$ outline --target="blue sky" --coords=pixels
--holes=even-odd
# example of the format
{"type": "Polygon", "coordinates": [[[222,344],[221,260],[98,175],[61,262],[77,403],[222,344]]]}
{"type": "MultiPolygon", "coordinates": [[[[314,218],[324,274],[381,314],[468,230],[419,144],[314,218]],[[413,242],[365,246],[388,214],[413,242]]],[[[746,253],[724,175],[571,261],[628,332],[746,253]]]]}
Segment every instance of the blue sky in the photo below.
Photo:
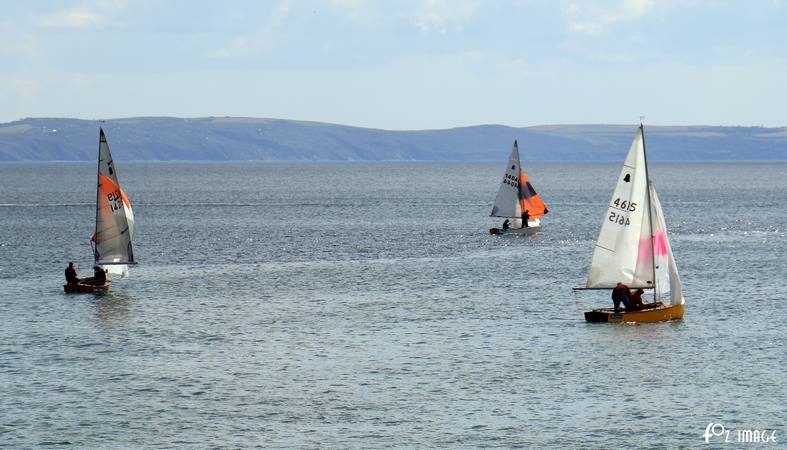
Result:
{"type": "Polygon", "coordinates": [[[398,0],[122,1],[94,0],[25,2],[0,0],[0,122],[27,117],[74,117],[92,119],[144,116],[247,116],[311,120],[388,129],[423,129],[494,123],[516,126],[563,123],[637,123],[641,114],[652,125],[787,125],[787,0],[716,1],[682,0],[537,1],[533,0],[398,0]]]}

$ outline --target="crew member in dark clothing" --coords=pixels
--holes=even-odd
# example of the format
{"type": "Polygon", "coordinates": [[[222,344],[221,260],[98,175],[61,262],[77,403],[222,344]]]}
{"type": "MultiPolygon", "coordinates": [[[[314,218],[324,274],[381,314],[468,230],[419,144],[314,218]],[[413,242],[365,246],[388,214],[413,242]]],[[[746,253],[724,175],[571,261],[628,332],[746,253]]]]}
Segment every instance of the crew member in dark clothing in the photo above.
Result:
{"type": "Polygon", "coordinates": [[[522,228],[525,228],[529,226],[528,224],[529,216],[529,212],[528,210],[524,210],[522,214],[522,228]]]}
{"type": "Polygon", "coordinates": [[[95,285],[103,285],[106,281],[106,271],[102,268],[96,265],[94,268],[94,276],[80,280],[84,283],[95,285]]]}
{"type": "Polygon", "coordinates": [[[76,284],[80,281],[76,270],[73,262],[69,262],[68,266],[65,270],[65,277],[68,284],[76,284]]]}
{"type": "Polygon", "coordinates": [[[614,309],[616,312],[620,310],[620,304],[622,303],[627,311],[630,309],[629,300],[629,296],[630,292],[628,286],[620,282],[618,282],[616,286],[612,291],[612,298],[614,305],[614,309]]]}
{"type": "Polygon", "coordinates": [[[502,225],[502,229],[504,230],[508,230],[509,228],[509,219],[505,219],[502,225]]]}
{"type": "Polygon", "coordinates": [[[642,294],[644,294],[644,289],[638,289],[630,294],[629,301],[629,306],[633,310],[641,310],[644,306],[642,300],[642,294]]]}
{"type": "Polygon", "coordinates": [[[106,280],[106,271],[102,268],[99,266],[94,266],[94,278],[95,284],[103,284],[106,280]]]}

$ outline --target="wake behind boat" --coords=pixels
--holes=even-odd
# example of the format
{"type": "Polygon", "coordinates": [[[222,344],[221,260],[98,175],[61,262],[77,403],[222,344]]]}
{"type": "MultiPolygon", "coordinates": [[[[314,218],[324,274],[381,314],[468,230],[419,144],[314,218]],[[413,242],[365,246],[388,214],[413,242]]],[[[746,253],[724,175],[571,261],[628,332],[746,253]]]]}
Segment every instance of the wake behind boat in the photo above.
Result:
{"type": "Polygon", "coordinates": [[[489,233],[495,235],[532,235],[542,230],[540,218],[549,212],[530,182],[521,165],[518,147],[518,143],[515,139],[508,161],[507,167],[490,216],[505,218],[502,228],[490,228],[489,233]]]}
{"type": "Polygon", "coordinates": [[[94,254],[94,265],[102,270],[96,270],[94,277],[80,279],[76,282],[69,282],[64,285],[64,292],[69,293],[99,293],[108,291],[110,281],[109,274],[115,274],[124,277],[128,275],[128,264],[135,264],[132,247],[134,216],[129,199],[120,187],[110,151],[103,129],[100,129],[97,180],[95,232],[91,238],[94,254]]]}
{"type": "Polygon", "coordinates": [[[648,173],[644,133],[644,127],[640,125],[622,169],[605,217],[594,251],[586,286],[575,291],[590,289],[615,289],[618,283],[623,283],[623,287],[653,291],[654,301],[639,308],[628,308],[624,311],[608,308],[595,309],[584,313],[587,322],[656,322],[684,318],[684,301],[680,280],[668,237],[661,205],[648,173]]]}

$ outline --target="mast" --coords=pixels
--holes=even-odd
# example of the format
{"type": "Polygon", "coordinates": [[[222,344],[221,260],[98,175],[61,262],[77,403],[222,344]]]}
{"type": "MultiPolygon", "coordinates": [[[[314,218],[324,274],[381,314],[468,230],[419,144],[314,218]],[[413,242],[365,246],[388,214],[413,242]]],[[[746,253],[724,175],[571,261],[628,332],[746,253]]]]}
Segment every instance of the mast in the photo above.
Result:
{"type": "Polygon", "coordinates": [[[97,248],[98,234],[99,209],[100,181],[100,174],[101,152],[101,141],[104,136],[103,129],[100,125],[99,148],[98,147],[97,169],[97,174],[96,197],[96,208],[95,221],[93,249],[94,249],[94,266],[98,259],[97,248]]]}
{"type": "Polygon", "coordinates": [[[652,280],[654,292],[654,302],[657,301],[657,297],[658,291],[657,292],[656,268],[653,227],[652,206],[651,191],[650,193],[651,185],[651,181],[649,176],[644,131],[644,126],[641,121],[640,128],[640,132],[642,137],[643,151],[643,156],[645,167],[646,185],[648,204],[649,225],[650,229],[650,235],[652,266],[653,273],[652,280]]]}
{"type": "MultiPolygon", "coordinates": [[[[516,138],[513,145],[516,150],[517,156],[517,162],[516,160],[518,171],[516,175],[517,179],[518,191],[521,192],[521,180],[519,175],[522,171],[521,161],[521,157],[519,153],[518,142],[516,138]]],[[[516,204],[518,207],[520,204],[520,196],[518,193],[516,201],[516,204]]],[[[521,219],[524,211],[520,211],[520,216],[514,219],[521,219]]],[[[525,226],[524,222],[521,226],[525,226]]],[[[516,211],[516,206],[515,206],[514,210],[516,211]]]]}

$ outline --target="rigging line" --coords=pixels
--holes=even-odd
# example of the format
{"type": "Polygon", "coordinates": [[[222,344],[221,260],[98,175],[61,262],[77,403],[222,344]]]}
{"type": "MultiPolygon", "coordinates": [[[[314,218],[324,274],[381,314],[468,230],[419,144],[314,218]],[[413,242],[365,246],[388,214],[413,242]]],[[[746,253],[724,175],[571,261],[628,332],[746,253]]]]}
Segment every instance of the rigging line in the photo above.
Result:
{"type": "MultiPolygon", "coordinates": [[[[571,289],[575,291],[594,290],[612,290],[615,288],[613,287],[575,287],[571,289]]],[[[649,289],[653,289],[653,287],[647,286],[637,287],[640,289],[646,290],[649,289]]]]}
{"type": "Polygon", "coordinates": [[[583,308],[581,306],[579,299],[579,295],[577,290],[576,289],[572,289],[573,293],[575,306],[578,312],[583,312],[583,308]]]}
{"type": "Polygon", "coordinates": [[[615,253],[615,250],[611,249],[610,249],[599,244],[596,244],[596,247],[599,247],[605,250],[610,251],[610,252],[615,253]]]}
{"type": "Polygon", "coordinates": [[[613,205],[612,205],[607,206],[611,209],[618,210],[624,212],[634,212],[626,208],[621,208],[617,206],[613,205]]]}

